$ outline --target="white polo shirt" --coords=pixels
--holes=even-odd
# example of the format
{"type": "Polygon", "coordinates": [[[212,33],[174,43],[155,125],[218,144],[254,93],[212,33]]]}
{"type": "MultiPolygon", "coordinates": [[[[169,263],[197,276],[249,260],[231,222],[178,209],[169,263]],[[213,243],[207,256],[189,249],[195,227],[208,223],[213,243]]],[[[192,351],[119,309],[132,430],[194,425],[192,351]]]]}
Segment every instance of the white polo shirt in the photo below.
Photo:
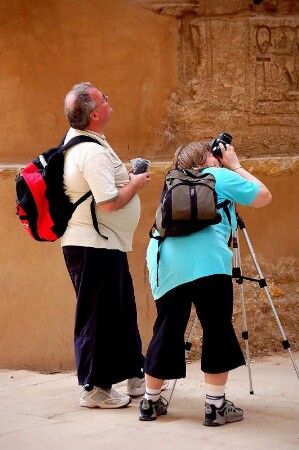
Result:
{"type": "MultiPolygon", "coordinates": [[[[65,154],[64,173],[64,183],[67,195],[74,204],[82,195],[91,190],[96,203],[107,203],[118,196],[118,188],[130,182],[126,167],[106,141],[105,136],[91,131],[82,131],[71,128],[66,135],[65,143],[75,136],[84,135],[90,136],[98,140],[101,145],[92,142],[80,143],[69,149],[65,154]]],[[[61,239],[61,246],[73,245],[98,248],[117,249],[125,252],[132,250],[133,235],[140,219],[140,200],[137,194],[123,208],[110,212],[104,212],[95,206],[99,229],[102,234],[108,237],[108,240],[102,238],[94,228],[90,211],[91,196],[78,206],[69,222],[66,230],[61,239]]]]}

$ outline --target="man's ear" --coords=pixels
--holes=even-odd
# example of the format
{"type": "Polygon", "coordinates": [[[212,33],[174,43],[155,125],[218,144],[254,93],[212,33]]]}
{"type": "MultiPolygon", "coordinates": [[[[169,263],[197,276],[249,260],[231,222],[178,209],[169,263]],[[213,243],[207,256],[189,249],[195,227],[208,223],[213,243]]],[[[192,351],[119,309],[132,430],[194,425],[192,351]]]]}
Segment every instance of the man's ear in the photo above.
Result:
{"type": "Polygon", "coordinates": [[[98,121],[98,116],[96,112],[94,111],[92,111],[89,116],[90,120],[96,121],[97,119],[98,121]]]}

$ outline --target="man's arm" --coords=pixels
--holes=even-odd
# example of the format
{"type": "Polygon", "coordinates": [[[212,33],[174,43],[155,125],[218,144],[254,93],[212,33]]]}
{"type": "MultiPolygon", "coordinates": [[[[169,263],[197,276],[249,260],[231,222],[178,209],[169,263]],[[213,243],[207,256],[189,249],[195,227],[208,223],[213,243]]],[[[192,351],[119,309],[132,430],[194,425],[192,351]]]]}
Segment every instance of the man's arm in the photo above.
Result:
{"type": "Polygon", "coordinates": [[[140,174],[136,175],[132,174],[134,173],[129,173],[130,181],[129,183],[122,187],[118,188],[118,196],[112,200],[103,204],[96,204],[100,209],[105,212],[111,212],[123,208],[134,196],[138,191],[147,185],[150,180],[150,172],[140,174]]]}

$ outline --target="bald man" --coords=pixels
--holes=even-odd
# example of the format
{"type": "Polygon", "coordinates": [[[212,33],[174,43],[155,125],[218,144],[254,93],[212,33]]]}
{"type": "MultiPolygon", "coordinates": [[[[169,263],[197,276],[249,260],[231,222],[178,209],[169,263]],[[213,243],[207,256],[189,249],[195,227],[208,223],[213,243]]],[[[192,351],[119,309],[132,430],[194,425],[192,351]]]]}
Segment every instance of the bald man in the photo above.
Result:
{"type": "Polygon", "coordinates": [[[97,231],[93,221],[90,207],[91,199],[87,199],[76,209],[61,240],[64,257],[76,294],[77,301],[76,306],[74,340],[78,382],[82,387],[80,398],[80,405],[85,407],[118,408],[128,405],[132,396],[143,395],[145,390],[143,374],[143,360],[141,340],[137,324],[137,317],[134,290],[127,259],[127,252],[132,250],[133,235],[140,219],[140,203],[138,191],[146,186],[150,180],[149,172],[136,175],[128,173],[124,165],[108,143],[103,133],[113,111],[106,96],[90,83],[81,83],[74,86],[65,99],[65,112],[70,128],[65,139],[65,144],[73,137],[84,135],[94,138],[97,142],[83,142],[72,147],[65,153],[64,176],[65,189],[72,202],[76,202],[82,195],[91,190],[95,208],[97,231]],[[112,385],[127,379],[127,394],[121,394],[112,389],[112,385]]]}

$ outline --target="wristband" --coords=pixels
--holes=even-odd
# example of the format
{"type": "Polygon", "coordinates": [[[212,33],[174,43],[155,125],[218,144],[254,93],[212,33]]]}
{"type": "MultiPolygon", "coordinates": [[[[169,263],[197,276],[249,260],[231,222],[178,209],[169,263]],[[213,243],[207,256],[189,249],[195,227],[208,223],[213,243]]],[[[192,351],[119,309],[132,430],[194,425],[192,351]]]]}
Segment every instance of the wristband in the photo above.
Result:
{"type": "Polygon", "coordinates": [[[235,171],[238,169],[242,168],[243,167],[241,165],[236,167],[230,170],[235,171]]]}

